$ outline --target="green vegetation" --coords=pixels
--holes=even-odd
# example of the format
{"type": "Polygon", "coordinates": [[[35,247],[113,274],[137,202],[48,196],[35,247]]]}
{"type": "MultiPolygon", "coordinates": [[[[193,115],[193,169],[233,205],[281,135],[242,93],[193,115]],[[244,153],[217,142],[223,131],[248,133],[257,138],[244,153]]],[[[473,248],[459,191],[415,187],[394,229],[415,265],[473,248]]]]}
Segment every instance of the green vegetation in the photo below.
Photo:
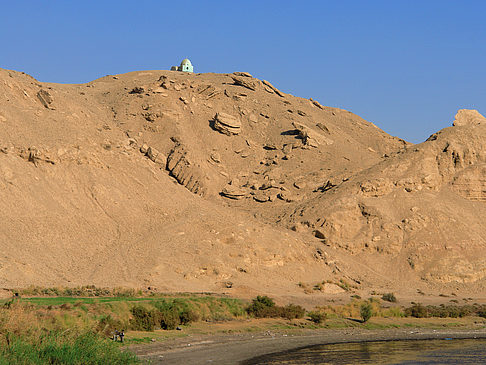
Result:
{"type": "Polygon", "coordinates": [[[383,294],[383,296],[381,298],[382,300],[394,303],[398,302],[397,301],[397,300],[394,294],[395,293],[385,293],[387,294],[383,294]]]}
{"type": "Polygon", "coordinates": [[[471,305],[464,305],[460,306],[456,305],[448,305],[442,304],[438,306],[430,306],[432,305],[424,306],[419,303],[415,303],[410,307],[406,308],[404,311],[405,315],[408,316],[418,318],[462,318],[468,316],[476,316],[486,318],[486,305],[479,305],[475,304],[471,305]]]}
{"type": "Polygon", "coordinates": [[[301,306],[290,304],[284,307],[277,306],[273,300],[267,296],[257,296],[247,308],[246,310],[248,314],[257,318],[275,318],[279,317],[289,319],[295,319],[304,317],[305,313],[305,309],[301,306]]]}
{"type": "Polygon", "coordinates": [[[63,304],[58,307],[42,308],[17,300],[9,300],[0,307],[0,364],[135,364],[140,362],[130,353],[120,351],[119,345],[109,340],[103,333],[97,323],[97,315],[89,317],[81,308],[63,304]]]}
{"type": "MultiPolygon", "coordinates": [[[[240,319],[257,318],[275,318],[275,321],[252,322],[241,331],[257,331],[263,327],[279,330],[358,327],[373,329],[412,325],[404,319],[393,320],[402,317],[427,318],[460,318],[470,316],[486,317],[486,305],[468,304],[462,306],[449,303],[438,306],[422,305],[414,302],[409,308],[391,304],[396,299],[393,293],[382,294],[381,300],[375,297],[363,300],[355,294],[348,304],[335,304],[318,307],[308,313],[300,306],[292,304],[280,306],[269,296],[257,296],[249,304],[241,300],[211,295],[165,295],[148,293],[138,297],[139,291],[125,290],[111,291],[89,287],[72,289],[73,296],[65,296],[66,289],[28,289],[33,292],[43,292],[42,297],[26,298],[18,297],[11,300],[0,301],[0,365],[9,364],[73,363],[94,364],[137,363],[137,359],[129,353],[122,351],[123,344],[109,340],[115,330],[129,330],[125,340],[126,344],[149,342],[153,336],[160,339],[205,331],[210,332],[219,327],[221,331],[234,331],[222,322],[240,319]],[[143,333],[160,329],[167,330],[151,334],[149,338],[143,333]],[[186,331],[170,331],[182,326],[186,331]],[[206,322],[215,323],[209,331],[206,322]],[[84,297],[78,295],[87,292],[92,295],[84,297]],[[51,296],[57,292],[64,296],[51,296]],[[130,331],[143,331],[138,333],[130,331]]],[[[430,326],[438,320],[413,321],[413,326],[430,326]]],[[[458,326],[459,321],[443,322],[439,326],[458,326]]],[[[247,321],[234,322],[237,328],[247,321]]]]}
{"type": "Polygon", "coordinates": [[[47,288],[35,286],[31,286],[23,289],[17,290],[16,293],[21,296],[44,296],[67,297],[109,297],[109,296],[126,298],[139,297],[145,294],[140,290],[136,290],[132,288],[100,288],[93,285],[85,285],[87,286],[73,287],[53,287],[47,288]]]}
{"type": "Polygon", "coordinates": [[[317,324],[321,324],[322,323],[326,320],[327,316],[327,314],[322,312],[316,311],[311,311],[307,313],[311,321],[317,324]]]}
{"type": "Polygon", "coordinates": [[[74,364],[137,364],[141,362],[134,355],[128,352],[122,352],[114,342],[101,338],[100,336],[90,332],[86,332],[79,335],[65,334],[58,332],[52,332],[41,336],[38,340],[23,336],[16,336],[8,333],[4,338],[4,342],[0,348],[0,365],[15,364],[74,364]]]}
{"type": "Polygon", "coordinates": [[[344,305],[330,305],[318,307],[315,309],[326,314],[328,318],[360,318],[364,319],[362,315],[362,307],[365,305],[370,308],[373,317],[391,318],[396,317],[431,318],[461,318],[471,316],[486,318],[486,305],[470,304],[465,305],[443,304],[436,306],[428,305],[426,306],[419,303],[412,303],[411,307],[391,306],[384,306],[380,304],[380,300],[376,298],[370,298],[366,301],[354,299],[349,303],[344,305]]]}
{"type": "MultiPolygon", "coordinates": [[[[130,327],[133,329],[145,331],[152,331],[156,328],[160,328],[166,330],[172,330],[181,325],[186,325],[200,320],[202,315],[199,307],[192,306],[188,301],[174,299],[170,301],[165,300],[154,302],[155,308],[153,309],[149,309],[140,305],[134,306],[130,310],[133,317],[130,321],[130,327]]],[[[232,314],[236,316],[243,313],[241,310],[240,312],[232,314]]],[[[213,305],[213,311],[215,308],[213,305]]]]}
{"type": "Polygon", "coordinates": [[[364,302],[366,303],[361,304],[360,311],[360,313],[363,323],[367,322],[371,317],[372,315],[372,305],[368,302],[364,302]]]}
{"type": "MultiPolygon", "coordinates": [[[[115,330],[138,330],[149,331],[160,328],[169,330],[201,320],[210,321],[218,321],[234,319],[240,316],[246,317],[245,302],[235,299],[209,296],[151,297],[146,298],[124,297],[88,298],[68,297],[19,298],[0,302],[0,365],[9,364],[128,364],[138,363],[136,359],[131,353],[120,351],[121,344],[109,340],[115,330]]],[[[128,335],[125,339],[129,344],[131,340],[128,335]]]]}

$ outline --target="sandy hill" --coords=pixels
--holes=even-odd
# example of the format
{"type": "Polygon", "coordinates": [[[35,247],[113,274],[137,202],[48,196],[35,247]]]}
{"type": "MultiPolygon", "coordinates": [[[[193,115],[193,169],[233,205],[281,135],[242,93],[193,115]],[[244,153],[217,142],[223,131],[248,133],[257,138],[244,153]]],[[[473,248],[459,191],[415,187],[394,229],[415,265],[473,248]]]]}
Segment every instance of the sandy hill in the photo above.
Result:
{"type": "Polygon", "coordinates": [[[482,291],[486,267],[482,258],[485,252],[486,180],[486,120],[478,112],[465,110],[458,112],[454,125],[439,132],[417,146],[392,136],[348,111],[322,106],[319,102],[287,95],[269,83],[242,72],[231,74],[193,74],[171,71],[150,71],[103,77],[87,84],[73,85],[41,83],[26,74],[0,69],[0,199],[2,203],[0,231],[0,288],[33,285],[81,285],[155,287],[160,291],[214,291],[246,296],[261,292],[284,297],[308,295],[296,284],[329,281],[317,295],[341,291],[335,284],[342,280],[360,289],[386,289],[398,291],[465,289],[482,291]]]}

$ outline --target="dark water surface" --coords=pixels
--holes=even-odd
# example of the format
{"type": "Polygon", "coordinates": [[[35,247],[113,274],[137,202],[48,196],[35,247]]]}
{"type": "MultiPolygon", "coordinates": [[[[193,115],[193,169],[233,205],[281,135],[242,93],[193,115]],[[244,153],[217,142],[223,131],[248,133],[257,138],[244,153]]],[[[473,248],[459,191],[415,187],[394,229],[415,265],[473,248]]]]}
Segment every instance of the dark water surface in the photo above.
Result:
{"type": "Polygon", "coordinates": [[[462,340],[451,340],[445,339],[443,340],[384,341],[311,346],[257,357],[243,362],[242,365],[270,364],[334,364],[338,365],[351,364],[469,364],[486,364],[486,339],[462,340]]]}

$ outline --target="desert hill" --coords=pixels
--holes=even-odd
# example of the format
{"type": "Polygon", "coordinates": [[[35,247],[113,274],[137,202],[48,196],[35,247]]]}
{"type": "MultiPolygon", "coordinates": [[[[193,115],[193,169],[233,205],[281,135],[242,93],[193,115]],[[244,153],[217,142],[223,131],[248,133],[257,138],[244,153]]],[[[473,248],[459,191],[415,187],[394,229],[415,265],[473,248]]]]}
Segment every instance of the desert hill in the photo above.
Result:
{"type": "Polygon", "coordinates": [[[336,285],[342,279],[359,289],[385,288],[400,291],[414,291],[418,288],[482,290],[486,267],[482,260],[485,248],[486,151],[485,146],[486,121],[477,111],[459,111],[453,126],[432,135],[425,143],[413,145],[388,134],[350,112],[284,93],[268,82],[239,71],[232,74],[192,74],[174,71],[146,71],[106,77],[81,85],[41,83],[26,74],[0,69],[0,199],[2,203],[0,231],[0,288],[33,285],[81,285],[155,287],[160,291],[212,291],[244,296],[259,292],[285,297],[306,295],[298,283],[330,282],[315,296],[343,290],[336,285]]]}

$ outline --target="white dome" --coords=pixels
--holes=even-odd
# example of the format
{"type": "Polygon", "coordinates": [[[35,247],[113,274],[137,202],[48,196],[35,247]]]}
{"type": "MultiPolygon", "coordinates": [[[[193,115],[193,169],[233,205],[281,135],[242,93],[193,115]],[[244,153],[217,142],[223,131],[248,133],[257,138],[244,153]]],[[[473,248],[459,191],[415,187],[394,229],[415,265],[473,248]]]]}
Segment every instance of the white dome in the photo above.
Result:
{"type": "Polygon", "coordinates": [[[186,58],[187,59],[184,59],[181,63],[181,67],[185,65],[186,66],[192,66],[191,62],[190,60],[186,58]]]}

